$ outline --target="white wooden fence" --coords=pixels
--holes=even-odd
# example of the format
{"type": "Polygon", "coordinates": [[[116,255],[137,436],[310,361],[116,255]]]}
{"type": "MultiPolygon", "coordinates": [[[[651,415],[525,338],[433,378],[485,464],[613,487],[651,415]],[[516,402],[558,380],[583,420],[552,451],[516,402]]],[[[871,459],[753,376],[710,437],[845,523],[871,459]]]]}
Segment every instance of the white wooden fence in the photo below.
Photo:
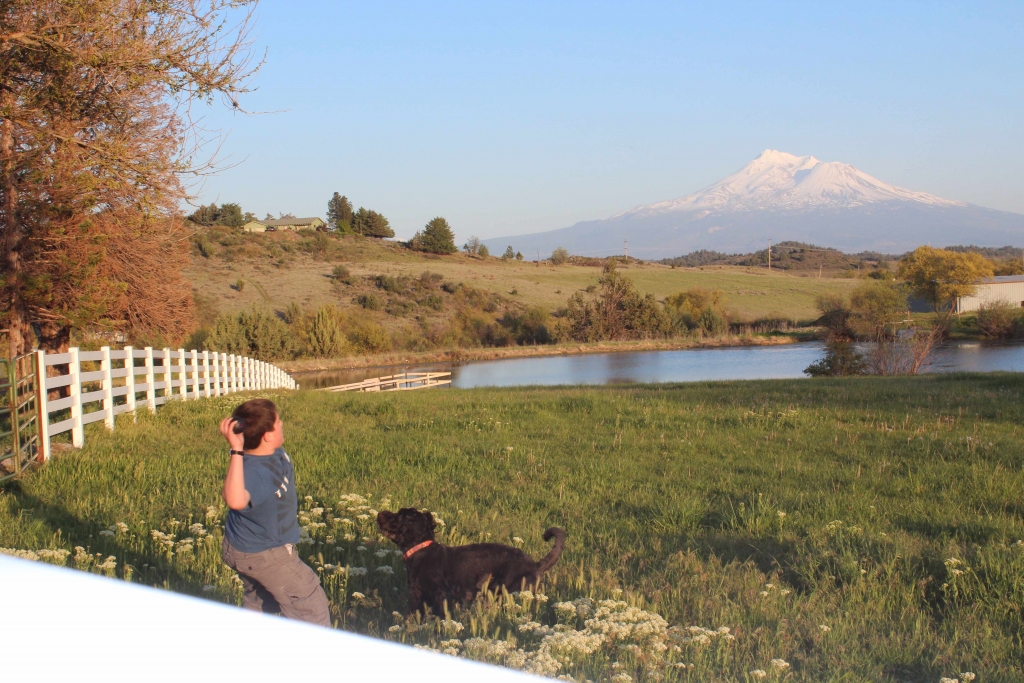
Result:
{"type": "Polygon", "coordinates": [[[36,369],[41,382],[45,379],[45,390],[40,392],[40,449],[43,459],[50,458],[50,436],[71,431],[73,447],[81,447],[84,442],[84,425],[103,420],[107,428],[113,430],[115,415],[145,407],[154,413],[157,406],[174,399],[192,399],[230,394],[241,391],[281,388],[295,389],[299,386],[287,373],[273,365],[251,358],[215,352],[178,349],[138,349],[128,346],[116,351],[104,346],[100,351],[82,351],[74,347],[61,354],[48,354],[43,351],[36,351],[36,369]],[[68,386],[68,396],[54,400],[47,400],[47,391],[68,386]],[[68,365],[68,374],[47,376],[47,369],[59,365],[68,365]],[[70,409],[70,417],[51,424],[50,414],[70,409]],[[82,363],[99,364],[99,370],[82,371],[82,363]]]}

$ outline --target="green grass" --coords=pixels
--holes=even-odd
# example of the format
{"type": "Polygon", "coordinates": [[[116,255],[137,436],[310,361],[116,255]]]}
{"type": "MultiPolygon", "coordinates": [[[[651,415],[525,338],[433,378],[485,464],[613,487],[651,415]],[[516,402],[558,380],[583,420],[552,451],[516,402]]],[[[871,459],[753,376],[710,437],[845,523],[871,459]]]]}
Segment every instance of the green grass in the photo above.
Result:
{"type": "MultiPolygon", "coordinates": [[[[748,671],[764,669],[770,681],[935,681],[970,671],[982,681],[1024,680],[1024,520],[1021,439],[1024,381],[1014,374],[889,379],[809,380],[586,388],[535,388],[353,395],[303,392],[279,396],[288,449],[294,457],[306,524],[315,543],[303,546],[305,557],[322,571],[336,620],[341,627],[511,664],[524,664],[493,644],[513,640],[529,654],[540,639],[521,623],[584,625],[557,601],[616,598],[680,627],[729,628],[734,640],[670,630],[658,635],[669,648],[625,636],[588,655],[566,655],[560,672],[582,679],[713,681],[757,680],[748,671]],[[356,516],[385,504],[428,507],[444,519],[449,542],[520,539],[534,557],[547,552],[540,533],[554,523],[569,532],[567,551],[545,583],[546,603],[519,596],[452,616],[466,627],[459,633],[450,620],[423,627],[391,616],[406,609],[401,559],[372,553],[392,547],[356,516]],[[789,670],[772,669],[771,659],[785,659],[789,670]],[[359,577],[345,567],[367,566],[369,574],[359,577]],[[365,504],[344,494],[370,497],[365,504]]],[[[114,434],[91,428],[83,451],[68,452],[0,495],[0,545],[20,549],[84,547],[72,565],[224,601],[239,601],[236,584],[218,557],[220,490],[227,454],[215,427],[239,396],[168,405],[156,416],[120,419],[114,434]],[[149,534],[153,528],[178,535],[174,554],[149,534]],[[128,528],[102,537],[100,531],[120,521],[128,528]],[[185,529],[197,520],[206,524],[203,534],[185,529]],[[115,563],[97,568],[108,554],[115,563]]]]}

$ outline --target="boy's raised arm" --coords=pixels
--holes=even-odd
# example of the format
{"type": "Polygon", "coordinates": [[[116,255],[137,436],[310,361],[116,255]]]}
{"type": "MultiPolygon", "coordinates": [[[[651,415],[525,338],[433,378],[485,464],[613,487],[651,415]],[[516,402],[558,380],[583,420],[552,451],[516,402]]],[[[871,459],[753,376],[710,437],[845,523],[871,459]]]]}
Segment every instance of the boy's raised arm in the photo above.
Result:
{"type": "MultiPolygon", "coordinates": [[[[231,454],[228,470],[225,479],[222,495],[229,508],[236,510],[244,509],[250,503],[250,495],[245,486],[243,459],[241,455],[231,454]]],[[[244,436],[234,432],[235,419],[227,417],[220,424],[220,431],[227,441],[232,451],[243,451],[244,436]]]]}

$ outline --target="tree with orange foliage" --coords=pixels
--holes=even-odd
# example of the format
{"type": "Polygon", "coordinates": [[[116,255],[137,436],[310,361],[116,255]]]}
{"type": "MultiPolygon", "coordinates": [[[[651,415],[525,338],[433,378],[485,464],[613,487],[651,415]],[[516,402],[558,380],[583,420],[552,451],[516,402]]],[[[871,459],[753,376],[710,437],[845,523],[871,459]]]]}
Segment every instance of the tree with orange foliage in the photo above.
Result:
{"type": "Polygon", "coordinates": [[[189,105],[221,97],[233,108],[255,69],[249,65],[248,35],[254,3],[225,0],[6,0],[0,7],[0,307],[12,357],[31,350],[36,330],[42,349],[65,349],[72,330],[99,327],[172,340],[182,337],[194,324],[192,297],[179,274],[187,256],[187,238],[178,208],[186,194],[181,174],[211,169],[211,164],[196,164],[196,156],[205,141],[189,116],[189,105]]]}

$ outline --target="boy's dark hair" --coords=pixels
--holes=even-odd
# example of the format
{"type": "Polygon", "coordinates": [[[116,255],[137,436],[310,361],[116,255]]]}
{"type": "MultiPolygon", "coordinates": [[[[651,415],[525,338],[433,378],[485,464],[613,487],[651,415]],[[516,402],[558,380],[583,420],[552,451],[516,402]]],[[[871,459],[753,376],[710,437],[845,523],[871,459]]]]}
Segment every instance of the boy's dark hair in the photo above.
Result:
{"type": "Polygon", "coordinates": [[[237,422],[234,426],[234,432],[244,434],[244,449],[249,450],[259,447],[265,434],[273,430],[278,414],[277,406],[271,401],[266,399],[252,399],[238,406],[232,413],[232,418],[237,422]]]}

